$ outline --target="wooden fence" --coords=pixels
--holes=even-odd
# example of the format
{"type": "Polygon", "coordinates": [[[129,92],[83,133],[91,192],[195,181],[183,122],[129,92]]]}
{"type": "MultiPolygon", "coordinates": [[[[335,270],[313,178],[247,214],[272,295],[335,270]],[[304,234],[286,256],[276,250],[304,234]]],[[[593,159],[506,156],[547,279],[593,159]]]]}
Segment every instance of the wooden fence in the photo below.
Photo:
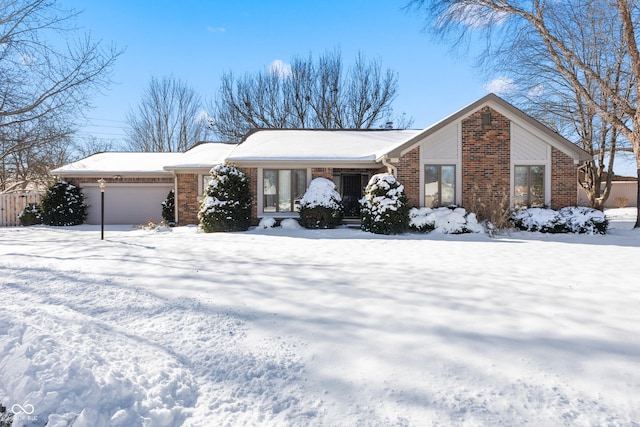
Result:
{"type": "Polygon", "coordinates": [[[0,227],[12,226],[16,226],[20,224],[19,221],[18,216],[23,209],[30,203],[39,203],[42,195],[41,193],[33,192],[27,193],[0,193],[0,227]]]}

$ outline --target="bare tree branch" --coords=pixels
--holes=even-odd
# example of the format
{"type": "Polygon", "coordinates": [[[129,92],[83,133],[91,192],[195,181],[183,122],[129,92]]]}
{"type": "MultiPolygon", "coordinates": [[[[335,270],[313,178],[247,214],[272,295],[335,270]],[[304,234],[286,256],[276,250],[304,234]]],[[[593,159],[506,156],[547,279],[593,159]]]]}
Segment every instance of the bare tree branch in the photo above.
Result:
{"type": "MultiPolygon", "coordinates": [[[[452,0],[448,1],[426,0],[411,0],[407,8],[424,11],[433,31],[445,38],[454,36],[457,43],[471,35],[483,35],[487,41],[487,49],[482,55],[491,61],[496,52],[504,62],[521,48],[515,41],[525,40],[544,60],[545,67],[557,76],[550,80],[555,87],[563,87],[574,94],[574,99],[568,106],[579,105],[577,130],[582,129],[585,136],[594,135],[590,116],[607,124],[611,136],[623,135],[629,142],[635,154],[638,171],[640,175],[640,113],[638,109],[638,84],[640,77],[640,53],[637,46],[636,30],[640,13],[637,2],[622,0],[611,1],[605,0],[452,0]]],[[[608,138],[604,130],[599,140],[603,145],[608,138]]],[[[635,226],[640,228],[640,214],[635,226]]]]}
{"type": "MultiPolygon", "coordinates": [[[[247,74],[240,78],[230,72],[223,75],[218,95],[212,103],[215,132],[225,140],[238,141],[252,128],[283,128],[366,129],[381,126],[395,119],[391,105],[397,93],[398,81],[397,73],[388,69],[383,71],[380,61],[367,61],[362,54],[358,56],[353,67],[345,71],[340,53],[335,51],[320,56],[315,62],[311,56],[307,58],[297,57],[292,60],[289,69],[268,70],[254,74],[247,74]]],[[[401,118],[397,125],[409,127],[412,123],[411,119],[401,118]]]]}
{"type": "Polygon", "coordinates": [[[189,149],[206,137],[208,123],[206,115],[203,110],[200,97],[195,90],[182,81],[173,77],[166,77],[159,79],[152,77],[149,85],[143,93],[141,101],[137,108],[130,111],[126,114],[128,148],[134,151],[155,152],[183,152],[189,149]]]}

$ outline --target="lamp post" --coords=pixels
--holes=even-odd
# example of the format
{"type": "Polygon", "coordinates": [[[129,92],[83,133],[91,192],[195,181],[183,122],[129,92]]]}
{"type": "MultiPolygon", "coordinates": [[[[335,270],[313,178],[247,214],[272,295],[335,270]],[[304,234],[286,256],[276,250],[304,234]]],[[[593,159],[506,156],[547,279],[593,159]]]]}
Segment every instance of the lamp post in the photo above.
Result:
{"type": "Polygon", "coordinates": [[[98,183],[100,188],[101,194],[101,240],[104,240],[104,192],[106,185],[106,181],[102,178],[101,178],[97,181],[98,183]]]}

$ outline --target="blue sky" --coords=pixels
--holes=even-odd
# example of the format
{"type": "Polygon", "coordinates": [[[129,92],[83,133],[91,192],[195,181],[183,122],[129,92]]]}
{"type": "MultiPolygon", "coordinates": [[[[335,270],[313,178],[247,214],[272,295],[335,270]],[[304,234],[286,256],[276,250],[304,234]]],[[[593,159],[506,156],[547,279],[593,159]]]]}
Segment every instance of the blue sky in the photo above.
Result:
{"type": "MultiPolygon", "coordinates": [[[[92,37],[125,49],[124,53],[117,61],[113,74],[114,84],[103,94],[96,94],[93,100],[96,109],[87,112],[89,121],[80,134],[118,141],[123,140],[125,113],[137,105],[152,76],[160,77],[172,75],[187,82],[207,100],[216,94],[222,74],[226,71],[242,74],[264,70],[277,60],[287,63],[296,55],[316,55],[339,48],[345,65],[349,65],[360,51],[369,59],[381,59],[384,68],[391,68],[399,74],[399,93],[393,105],[396,114],[405,114],[414,119],[413,128],[424,128],[473,102],[490,91],[500,92],[500,75],[486,76],[473,67],[474,55],[461,53],[437,41],[423,30],[424,22],[418,14],[403,10],[406,0],[186,0],[179,1],[115,0],[94,1],[77,0],[59,0],[60,7],[83,11],[76,20],[79,30],[91,33],[92,37]]],[[[635,176],[635,170],[626,159],[617,163],[616,172],[635,176]]]]}
{"type": "Polygon", "coordinates": [[[472,67],[473,58],[456,56],[450,53],[447,46],[436,42],[422,30],[423,24],[419,16],[402,10],[406,0],[347,0],[299,1],[277,0],[269,1],[229,0],[199,1],[194,0],[170,1],[154,1],[108,0],[97,2],[81,0],[60,0],[60,6],[84,11],[77,19],[77,25],[93,37],[126,49],[125,53],[118,59],[113,76],[115,82],[107,92],[92,99],[97,109],[87,112],[91,123],[81,131],[103,138],[121,139],[125,113],[137,105],[151,77],[174,76],[186,81],[206,98],[215,96],[222,75],[226,70],[241,74],[265,69],[275,60],[287,62],[296,55],[315,55],[339,48],[347,65],[361,52],[369,59],[379,58],[384,66],[399,73],[399,94],[393,105],[396,113],[413,117],[416,129],[426,127],[485,95],[484,80],[472,67]]]}

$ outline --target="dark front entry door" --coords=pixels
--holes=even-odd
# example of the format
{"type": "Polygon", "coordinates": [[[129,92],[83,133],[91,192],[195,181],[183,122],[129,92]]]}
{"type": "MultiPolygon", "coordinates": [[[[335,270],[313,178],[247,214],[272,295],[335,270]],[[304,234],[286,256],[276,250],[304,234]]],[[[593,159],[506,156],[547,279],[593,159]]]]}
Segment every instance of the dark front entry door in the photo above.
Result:
{"type": "Polygon", "coordinates": [[[342,194],[344,209],[344,217],[359,217],[360,213],[360,205],[359,200],[363,197],[362,178],[361,174],[351,174],[347,175],[341,175],[342,194]]]}

